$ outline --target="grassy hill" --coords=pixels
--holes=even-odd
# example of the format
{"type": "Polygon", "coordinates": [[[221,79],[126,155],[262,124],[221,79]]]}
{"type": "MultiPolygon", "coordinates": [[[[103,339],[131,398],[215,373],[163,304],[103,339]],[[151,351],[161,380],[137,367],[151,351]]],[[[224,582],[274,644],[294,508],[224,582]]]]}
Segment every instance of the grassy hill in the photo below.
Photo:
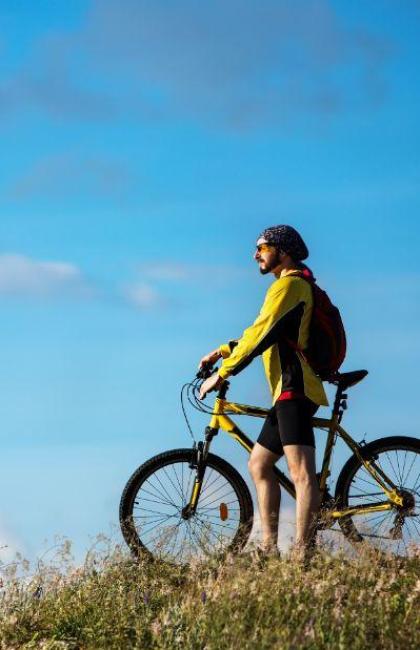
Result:
{"type": "Polygon", "coordinates": [[[316,556],[307,570],[287,557],[271,559],[262,563],[248,554],[216,563],[184,568],[171,567],[162,563],[134,562],[122,552],[115,550],[111,554],[89,555],[83,567],[41,566],[31,578],[22,579],[10,574],[0,591],[0,648],[84,649],[175,648],[208,650],[225,648],[262,649],[340,648],[353,650],[371,648],[407,650],[420,647],[420,554],[404,560],[380,559],[367,553],[352,559],[323,552],[316,556]]]}

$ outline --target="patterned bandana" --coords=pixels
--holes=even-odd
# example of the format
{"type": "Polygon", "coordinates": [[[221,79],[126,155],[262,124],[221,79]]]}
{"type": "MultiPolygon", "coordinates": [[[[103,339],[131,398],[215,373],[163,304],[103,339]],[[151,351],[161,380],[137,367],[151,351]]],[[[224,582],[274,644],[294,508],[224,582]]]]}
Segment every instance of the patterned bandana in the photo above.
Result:
{"type": "Polygon", "coordinates": [[[305,259],[309,256],[309,252],[300,234],[292,227],[288,225],[278,225],[266,229],[260,234],[259,238],[264,238],[269,243],[274,245],[291,256],[296,261],[300,261],[305,259]]]}

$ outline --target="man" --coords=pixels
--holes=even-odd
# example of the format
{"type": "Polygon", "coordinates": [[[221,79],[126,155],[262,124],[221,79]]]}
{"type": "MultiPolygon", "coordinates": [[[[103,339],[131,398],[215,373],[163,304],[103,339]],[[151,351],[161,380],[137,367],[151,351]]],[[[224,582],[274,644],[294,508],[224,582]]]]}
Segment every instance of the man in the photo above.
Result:
{"type": "Polygon", "coordinates": [[[200,395],[201,400],[210,391],[218,388],[225,379],[240,372],[257,356],[261,354],[273,400],[273,407],[269,412],[249,459],[249,469],[256,486],[262,529],[262,551],[268,554],[277,552],[278,524],[280,501],[280,488],[273,471],[273,466],[284,452],[296,491],[296,548],[298,553],[305,552],[313,540],[314,525],[320,504],[320,495],[316,476],[314,435],[311,420],[319,405],[328,405],[322,382],[299,351],[307,347],[313,302],[311,285],[298,273],[311,273],[302,263],[308,256],[308,249],[298,232],[288,224],[268,228],[258,237],[254,258],[258,263],[261,274],[273,273],[276,279],[268,289],[261,311],[253,324],[243,332],[242,337],[211,352],[201,359],[200,366],[207,362],[213,364],[223,357],[220,370],[202,384],[200,395]]]}

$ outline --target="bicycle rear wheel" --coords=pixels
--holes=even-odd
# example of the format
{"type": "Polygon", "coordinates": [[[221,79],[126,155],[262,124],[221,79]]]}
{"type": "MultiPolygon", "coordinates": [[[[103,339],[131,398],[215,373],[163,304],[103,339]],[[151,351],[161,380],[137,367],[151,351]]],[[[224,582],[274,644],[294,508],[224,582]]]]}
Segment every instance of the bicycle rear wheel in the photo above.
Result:
{"type": "MultiPolygon", "coordinates": [[[[399,555],[407,555],[420,544],[420,440],[408,437],[396,436],[395,437],[383,438],[366,445],[363,450],[364,458],[371,458],[404,495],[405,507],[378,512],[350,516],[339,519],[339,524],[345,536],[353,543],[365,542],[379,550],[399,555]]],[[[387,500],[386,494],[355,455],[347,461],[338,478],[335,497],[340,507],[354,507],[368,504],[373,505],[387,500]]]]}
{"type": "Polygon", "coordinates": [[[189,501],[197,471],[191,467],[194,452],[190,449],[177,449],[160,454],[150,459],[136,470],[129,480],[122,494],[120,505],[120,522],[123,535],[134,556],[144,555],[180,564],[188,563],[193,559],[203,559],[213,554],[229,551],[237,552],[245,545],[251,531],[253,518],[253,503],[248,487],[238,472],[222,458],[212,454],[208,454],[201,492],[196,512],[188,519],[182,518],[182,510],[189,501]]]}

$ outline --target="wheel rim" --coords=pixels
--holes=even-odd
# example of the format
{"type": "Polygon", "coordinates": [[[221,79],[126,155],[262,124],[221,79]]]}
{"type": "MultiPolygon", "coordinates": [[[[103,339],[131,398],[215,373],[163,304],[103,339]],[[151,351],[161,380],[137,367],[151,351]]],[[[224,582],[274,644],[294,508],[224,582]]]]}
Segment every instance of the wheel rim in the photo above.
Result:
{"type": "Polygon", "coordinates": [[[155,557],[168,561],[181,564],[189,562],[193,559],[203,559],[214,553],[221,553],[233,547],[237,541],[241,530],[241,504],[239,495],[232,483],[219,468],[207,465],[200,497],[196,513],[186,520],[182,516],[182,510],[189,502],[197,470],[189,468],[189,460],[185,460],[171,461],[146,475],[138,487],[133,499],[131,516],[128,522],[129,528],[130,544],[136,551],[139,547],[155,557]]]}
{"type": "MultiPolygon", "coordinates": [[[[375,454],[375,462],[394,483],[399,490],[403,491],[405,506],[399,509],[395,508],[391,510],[350,517],[343,520],[342,524],[347,534],[356,541],[365,541],[381,550],[398,555],[408,555],[420,545],[420,451],[411,447],[404,448],[400,446],[378,450],[375,454]]],[[[385,501],[387,497],[363,465],[358,465],[351,475],[347,485],[345,501],[345,505],[353,507],[369,503],[373,504],[385,501]]]]}

